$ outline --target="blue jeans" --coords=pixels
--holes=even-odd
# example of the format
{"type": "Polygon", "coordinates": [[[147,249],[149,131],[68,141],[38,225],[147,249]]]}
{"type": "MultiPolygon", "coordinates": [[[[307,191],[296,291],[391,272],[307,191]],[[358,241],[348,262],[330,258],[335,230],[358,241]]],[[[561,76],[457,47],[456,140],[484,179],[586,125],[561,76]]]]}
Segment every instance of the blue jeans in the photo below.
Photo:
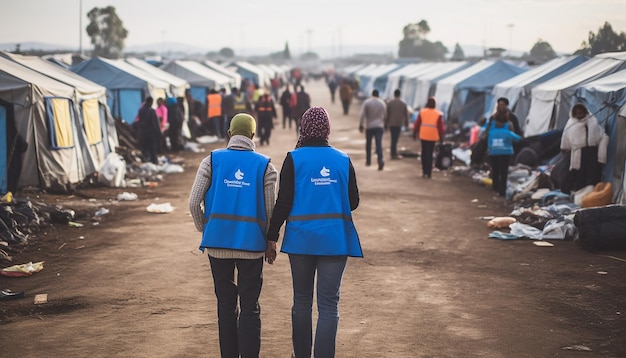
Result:
{"type": "Polygon", "coordinates": [[[209,256],[218,306],[218,324],[221,358],[258,358],[260,350],[261,330],[260,307],[258,300],[261,292],[262,280],[263,258],[255,259],[220,259],[209,256]],[[235,266],[237,270],[237,279],[235,284],[235,266]],[[239,299],[240,313],[236,303],[239,299]]]}
{"type": "Polygon", "coordinates": [[[289,254],[291,268],[294,294],[292,312],[292,338],[294,353],[296,358],[310,357],[312,348],[312,308],[315,276],[317,271],[317,294],[318,318],[315,337],[314,352],[316,358],[331,358],[335,356],[336,337],[339,318],[338,307],[341,281],[347,260],[347,256],[318,256],[289,254]]]}
{"type": "Polygon", "coordinates": [[[366,130],[366,163],[371,165],[371,154],[372,138],[376,139],[375,140],[376,151],[378,163],[379,164],[383,162],[382,140],[383,132],[383,128],[370,128],[366,130]]]}

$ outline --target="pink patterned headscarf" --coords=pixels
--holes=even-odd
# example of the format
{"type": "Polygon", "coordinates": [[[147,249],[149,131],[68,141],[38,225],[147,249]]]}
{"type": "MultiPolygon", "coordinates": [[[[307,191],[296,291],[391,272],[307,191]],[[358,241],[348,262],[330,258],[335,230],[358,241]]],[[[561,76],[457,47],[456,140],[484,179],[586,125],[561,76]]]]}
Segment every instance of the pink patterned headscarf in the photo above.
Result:
{"type": "Polygon", "coordinates": [[[330,132],[330,122],[328,112],[322,107],[311,107],[302,115],[299,137],[295,148],[301,147],[304,141],[314,138],[328,140],[330,132]]]}

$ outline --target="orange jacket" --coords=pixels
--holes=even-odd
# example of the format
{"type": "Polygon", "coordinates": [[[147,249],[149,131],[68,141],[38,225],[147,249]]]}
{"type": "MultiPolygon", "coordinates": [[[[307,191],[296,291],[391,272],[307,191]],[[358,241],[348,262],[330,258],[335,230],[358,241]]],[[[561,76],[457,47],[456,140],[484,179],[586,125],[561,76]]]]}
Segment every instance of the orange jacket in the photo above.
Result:
{"type": "Polygon", "coordinates": [[[438,141],[440,138],[439,124],[438,121],[441,116],[442,118],[442,112],[435,109],[429,108],[425,108],[420,111],[419,115],[421,120],[419,131],[419,137],[421,140],[434,141],[438,141]]]}
{"type": "Polygon", "coordinates": [[[222,100],[222,95],[219,93],[214,93],[216,94],[211,94],[207,95],[208,110],[208,114],[207,117],[209,118],[218,117],[222,116],[222,108],[221,104],[222,100]]]}

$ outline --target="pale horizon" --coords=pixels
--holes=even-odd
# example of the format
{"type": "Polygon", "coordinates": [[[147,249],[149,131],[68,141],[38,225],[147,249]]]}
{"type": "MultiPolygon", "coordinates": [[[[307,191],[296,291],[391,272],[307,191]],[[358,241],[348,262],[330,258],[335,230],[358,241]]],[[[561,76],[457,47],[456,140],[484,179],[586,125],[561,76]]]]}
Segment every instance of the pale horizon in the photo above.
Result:
{"type": "Polygon", "coordinates": [[[0,43],[15,43],[38,42],[78,49],[80,44],[79,29],[82,29],[82,48],[87,51],[93,48],[84,29],[88,26],[87,12],[96,7],[114,6],[129,35],[125,41],[126,49],[146,45],[177,43],[193,46],[208,52],[230,46],[239,55],[251,55],[253,50],[281,51],[287,42],[293,55],[320,48],[330,48],[335,55],[341,55],[341,49],[356,46],[388,48],[387,52],[397,53],[403,26],[425,19],[432,30],[426,38],[433,42],[440,41],[451,50],[456,43],[466,46],[498,47],[517,52],[528,52],[539,39],[546,41],[559,53],[574,53],[587,38],[590,30],[595,33],[608,20],[616,33],[626,32],[626,0],[503,0],[442,0],[437,2],[393,0],[374,6],[364,6],[362,2],[352,0],[336,1],[320,0],[315,2],[292,0],[279,0],[227,2],[216,4],[207,1],[189,0],[170,1],[156,0],[147,3],[131,0],[82,0],[82,13],[80,9],[81,0],[23,0],[5,3],[0,18],[0,43]]]}

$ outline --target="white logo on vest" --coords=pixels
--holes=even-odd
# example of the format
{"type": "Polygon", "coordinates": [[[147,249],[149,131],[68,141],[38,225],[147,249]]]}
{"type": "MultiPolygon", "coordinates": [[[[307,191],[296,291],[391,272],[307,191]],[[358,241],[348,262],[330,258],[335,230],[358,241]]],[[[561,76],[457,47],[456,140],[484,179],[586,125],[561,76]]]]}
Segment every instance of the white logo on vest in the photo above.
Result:
{"type": "Polygon", "coordinates": [[[329,169],[324,166],[323,166],[319,173],[323,177],[319,178],[310,178],[311,184],[312,182],[315,186],[324,185],[328,185],[335,184],[337,183],[337,179],[331,179],[330,177],[331,173],[329,169]]]}
{"type": "Polygon", "coordinates": [[[228,188],[229,187],[237,188],[241,188],[245,186],[250,188],[251,183],[243,181],[243,180],[245,173],[243,172],[239,169],[237,169],[237,170],[234,174],[234,176],[236,180],[232,180],[224,179],[224,184],[226,184],[228,188]]]}

